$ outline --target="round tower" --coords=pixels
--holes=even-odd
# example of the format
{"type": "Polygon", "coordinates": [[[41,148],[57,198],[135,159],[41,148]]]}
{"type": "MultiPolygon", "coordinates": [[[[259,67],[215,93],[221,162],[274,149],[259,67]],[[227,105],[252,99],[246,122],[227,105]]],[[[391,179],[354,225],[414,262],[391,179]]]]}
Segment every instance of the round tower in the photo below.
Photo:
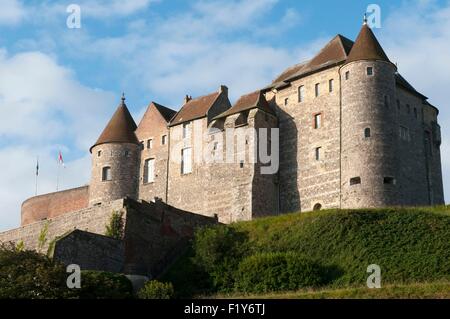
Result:
{"type": "Polygon", "coordinates": [[[95,144],[91,147],[90,151],[92,155],[92,167],[91,180],[89,188],[89,202],[91,206],[105,202],[120,199],[126,197],[137,199],[138,195],[139,164],[140,152],[140,144],[135,134],[135,131],[137,127],[125,103],[125,97],[123,96],[122,101],[118,108],[95,144]]]}
{"type": "Polygon", "coordinates": [[[396,109],[394,105],[396,91],[395,76],[396,66],[391,63],[372,31],[365,22],[345,63],[340,69],[342,96],[341,132],[342,136],[341,155],[341,208],[350,208],[379,207],[396,205],[398,191],[396,187],[396,135],[398,131],[395,116],[396,109]]]}

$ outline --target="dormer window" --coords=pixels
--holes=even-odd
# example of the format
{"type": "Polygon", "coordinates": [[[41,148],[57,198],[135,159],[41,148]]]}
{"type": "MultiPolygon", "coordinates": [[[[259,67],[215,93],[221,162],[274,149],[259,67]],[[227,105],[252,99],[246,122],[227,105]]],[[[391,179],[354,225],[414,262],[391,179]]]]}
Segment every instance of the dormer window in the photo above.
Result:
{"type": "Polygon", "coordinates": [[[235,126],[239,126],[248,124],[248,121],[249,111],[243,111],[245,112],[241,112],[235,122],[235,126]]]}

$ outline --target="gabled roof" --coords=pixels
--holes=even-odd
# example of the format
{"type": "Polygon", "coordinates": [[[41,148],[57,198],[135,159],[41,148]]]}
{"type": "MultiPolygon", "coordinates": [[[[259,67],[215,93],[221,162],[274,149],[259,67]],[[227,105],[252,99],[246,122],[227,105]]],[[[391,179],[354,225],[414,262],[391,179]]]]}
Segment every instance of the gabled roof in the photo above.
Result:
{"type": "Polygon", "coordinates": [[[153,102],[150,104],[150,108],[152,106],[156,108],[165,120],[168,124],[173,117],[174,117],[177,112],[176,111],[169,108],[161,105],[155,102],[153,102]]]}
{"type": "Polygon", "coordinates": [[[135,134],[135,131],[137,127],[135,122],[132,117],[125,103],[125,99],[123,96],[122,102],[119,106],[109,122],[98,139],[96,143],[90,149],[91,153],[94,147],[98,145],[110,143],[125,143],[140,144],[135,134]]]}
{"type": "Polygon", "coordinates": [[[262,91],[258,90],[249,94],[241,96],[235,104],[230,109],[219,115],[215,119],[226,117],[240,112],[249,110],[254,108],[258,108],[266,112],[271,114],[276,115],[272,108],[271,108],[264,95],[262,91]]]}
{"type": "Polygon", "coordinates": [[[353,46],[353,41],[339,34],[338,34],[320,50],[318,54],[310,60],[296,65],[287,69],[280,75],[268,86],[264,89],[279,88],[289,85],[289,82],[296,79],[324,68],[344,62],[347,58],[353,46]]]}
{"type": "Polygon", "coordinates": [[[211,94],[192,99],[183,105],[183,106],[180,110],[171,121],[170,124],[171,126],[180,124],[189,121],[204,117],[207,115],[208,110],[212,107],[219,96],[220,96],[221,92],[216,92],[211,94]]]}
{"type": "Polygon", "coordinates": [[[377,60],[381,61],[390,62],[390,61],[374,34],[368,25],[365,23],[362,28],[355,42],[346,62],[347,63],[362,60],[377,60]]]}
{"type": "Polygon", "coordinates": [[[396,73],[395,76],[396,84],[402,87],[406,90],[416,95],[425,100],[426,100],[429,98],[420,93],[403,77],[398,73],[396,73]]]}

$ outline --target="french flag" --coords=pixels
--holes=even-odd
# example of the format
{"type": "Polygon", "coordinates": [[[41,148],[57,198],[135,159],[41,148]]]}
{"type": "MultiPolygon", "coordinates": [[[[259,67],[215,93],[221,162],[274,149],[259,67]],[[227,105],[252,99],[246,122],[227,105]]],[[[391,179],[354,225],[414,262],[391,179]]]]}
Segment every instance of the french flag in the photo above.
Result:
{"type": "Polygon", "coordinates": [[[59,150],[58,163],[64,167],[65,169],[65,164],[63,158],[61,150],[60,152],[59,150]]]}

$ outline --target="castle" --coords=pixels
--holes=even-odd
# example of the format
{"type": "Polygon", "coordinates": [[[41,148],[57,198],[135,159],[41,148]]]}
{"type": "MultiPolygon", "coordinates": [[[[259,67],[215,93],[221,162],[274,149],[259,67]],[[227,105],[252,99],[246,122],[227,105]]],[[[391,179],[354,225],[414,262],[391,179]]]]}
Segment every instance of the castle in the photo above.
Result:
{"type": "MultiPolygon", "coordinates": [[[[334,208],[365,208],[395,206],[422,206],[444,204],[440,153],[441,135],[437,118],[439,110],[427,101],[427,97],[415,90],[398,72],[396,65],[391,62],[368,25],[364,24],[355,42],[337,34],[312,60],[288,68],[269,85],[255,92],[240,97],[234,105],[229,102],[227,86],[221,86],[218,91],[198,98],[187,96],[179,112],[153,102],[137,126],[127,108],[124,96],[116,112],[90,151],[92,155],[92,172],[89,186],[35,197],[25,201],[22,207],[22,229],[48,221],[71,217],[61,224],[66,231],[75,228],[100,234],[112,206],[120,202],[120,208],[130,207],[125,202],[132,201],[136,211],[148,209],[155,211],[171,210],[182,220],[178,226],[183,229],[182,211],[194,219],[205,217],[204,222],[230,223],[269,215],[334,208]],[[90,225],[96,215],[101,222],[93,230],[90,225]]],[[[0,240],[24,238],[24,230],[0,236],[0,240]]],[[[158,222],[164,235],[168,225],[162,216],[158,222]]],[[[134,259],[140,251],[134,250],[132,265],[140,264],[134,259]]]]}

